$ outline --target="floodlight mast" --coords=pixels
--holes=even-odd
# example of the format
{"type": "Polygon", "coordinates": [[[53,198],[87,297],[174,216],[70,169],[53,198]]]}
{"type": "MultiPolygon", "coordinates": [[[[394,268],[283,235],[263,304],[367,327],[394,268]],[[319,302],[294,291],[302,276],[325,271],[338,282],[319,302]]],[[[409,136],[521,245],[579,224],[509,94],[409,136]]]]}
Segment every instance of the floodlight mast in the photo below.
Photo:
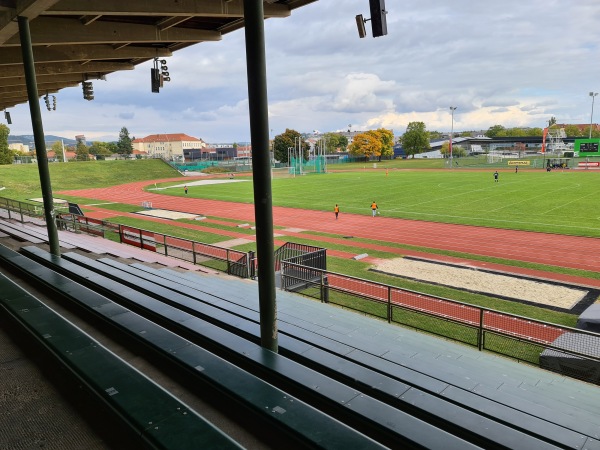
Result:
{"type": "Polygon", "coordinates": [[[452,169],[453,161],[453,151],[452,147],[453,141],[453,118],[454,112],[457,108],[458,107],[450,106],[451,114],[451,130],[449,142],[449,151],[450,165],[452,169]]]}
{"type": "Polygon", "coordinates": [[[387,12],[385,8],[385,0],[369,0],[371,17],[368,19],[364,19],[362,14],[357,15],[355,16],[359,37],[362,38],[366,37],[366,33],[365,24],[367,21],[371,21],[372,34],[374,38],[387,35],[387,23],[386,16],[387,12]]]}
{"type": "Polygon", "coordinates": [[[589,92],[589,96],[592,97],[591,116],[590,122],[589,139],[591,139],[592,135],[593,120],[594,102],[595,97],[599,94],[596,92],[589,92]]]}

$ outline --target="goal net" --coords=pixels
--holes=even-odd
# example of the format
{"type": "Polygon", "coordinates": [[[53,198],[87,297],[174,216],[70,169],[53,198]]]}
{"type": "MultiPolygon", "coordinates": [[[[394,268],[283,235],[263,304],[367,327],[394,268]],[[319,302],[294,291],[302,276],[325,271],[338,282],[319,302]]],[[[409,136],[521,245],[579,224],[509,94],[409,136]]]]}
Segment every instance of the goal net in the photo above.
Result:
{"type": "Polygon", "coordinates": [[[296,174],[296,168],[294,167],[282,167],[280,168],[272,168],[271,173],[273,179],[280,178],[294,178],[296,174]]]}

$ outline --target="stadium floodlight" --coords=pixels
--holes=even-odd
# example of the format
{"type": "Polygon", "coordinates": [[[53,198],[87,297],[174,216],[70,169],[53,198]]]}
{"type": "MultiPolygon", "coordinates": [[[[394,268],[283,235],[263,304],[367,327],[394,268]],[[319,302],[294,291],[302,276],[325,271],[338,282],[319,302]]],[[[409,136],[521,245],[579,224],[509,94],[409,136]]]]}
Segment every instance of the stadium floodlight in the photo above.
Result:
{"type": "Polygon", "coordinates": [[[364,19],[362,14],[356,15],[355,17],[358,33],[360,38],[364,38],[366,35],[365,23],[370,20],[373,38],[387,35],[387,23],[386,16],[387,12],[385,8],[385,0],[369,0],[371,17],[368,19],[364,19]]]}
{"type": "Polygon", "coordinates": [[[453,141],[453,119],[454,111],[458,108],[454,106],[450,106],[451,114],[451,130],[449,142],[449,151],[450,165],[452,169],[453,159],[452,147],[453,141]]]}
{"type": "Polygon", "coordinates": [[[83,81],[82,83],[83,97],[84,99],[89,101],[94,100],[93,82],[89,81],[83,81]]]}
{"type": "Polygon", "coordinates": [[[591,117],[590,122],[589,139],[591,139],[592,135],[593,120],[594,100],[596,95],[597,97],[598,93],[596,92],[589,92],[589,96],[592,97],[591,117]]]}
{"type": "Polygon", "coordinates": [[[355,16],[359,38],[363,38],[366,37],[365,19],[364,19],[362,14],[360,14],[355,16]]]}
{"type": "Polygon", "coordinates": [[[161,80],[160,79],[160,74],[159,70],[155,68],[151,68],[151,92],[155,93],[159,93],[160,91],[161,80]]]}
{"type": "Polygon", "coordinates": [[[151,69],[151,91],[154,93],[159,93],[162,86],[163,88],[163,83],[171,81],[171,79],[166,59],[159,60],[157,56],[154,59],[153,66],[151,69]]]}

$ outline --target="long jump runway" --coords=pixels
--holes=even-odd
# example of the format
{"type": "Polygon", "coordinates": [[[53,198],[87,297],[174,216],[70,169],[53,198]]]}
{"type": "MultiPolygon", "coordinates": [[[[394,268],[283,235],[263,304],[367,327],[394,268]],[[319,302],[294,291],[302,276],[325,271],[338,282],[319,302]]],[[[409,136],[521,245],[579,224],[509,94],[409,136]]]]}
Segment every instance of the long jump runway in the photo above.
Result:
{"type": "MultiPolygon", "coordinates": [[[[500,258],[597,272],[600,267],[600,239],[532,232],[440,223],[341,213],[336,222],[333,212],[315,211],[281,207],[273,207],[274,226],[301,229],[374,240],[500,258]]],[[[214,216],[251,222],[255,221],[253,204],[248,204],[161,195],[142,190],[151,183],[144,181],[106,188],[62,191],[63,194],[110,202],[140,205],[145,201],[151,201],[153,207],[202,215],[214,216]]],[[[159,181],[182,181],[180,178],[159,181]]],[[[370,208],[366,204],[365,212],[370,208]]]]}

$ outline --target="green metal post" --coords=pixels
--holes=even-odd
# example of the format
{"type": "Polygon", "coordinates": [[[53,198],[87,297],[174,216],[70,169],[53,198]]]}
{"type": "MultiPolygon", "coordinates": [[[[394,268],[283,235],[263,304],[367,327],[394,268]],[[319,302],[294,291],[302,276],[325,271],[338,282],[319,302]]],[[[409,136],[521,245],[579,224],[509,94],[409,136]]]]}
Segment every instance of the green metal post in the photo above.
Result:
{"type": "Polygon", "coordinates": [[[268,101],[267,94],[266,63],[263,0],[244,0],[244,12],[250,124],[252,151],[254,198],[258,263],[258,279],[260,314],[261,346],[276,352],[278,351],[278,336],[275,283],[273,221],[271,181],[271,172],[269,148],[268,101]]]}
{"type": "Polygon", "coordinates": [[[393,308],[392,307],[392,290],[391,286],[388,286],[388,306],[387,304],[388,309],[387,313],[388,323],[391,323],[392,321],[393,308]]]}
{"type": "Polygon", "coordinates": [[[483,350],[484,346],[484,309],[480,309],[479,327],[478,332],[478,350],[481,351],[483,350]]]}
{"type": "Polygon", "coordinates": [[[38,164],[38,168],[43,199],[45,217],[48,235],[48,239],[51,253],[60,257],[60,247],[55,219],[56,212],[55,212],[49,171],[47,153],[39,103],[38,91],[36,77],[29,23],[26,17],[18,16],[19,33],[28,97],[38,164]]]}

